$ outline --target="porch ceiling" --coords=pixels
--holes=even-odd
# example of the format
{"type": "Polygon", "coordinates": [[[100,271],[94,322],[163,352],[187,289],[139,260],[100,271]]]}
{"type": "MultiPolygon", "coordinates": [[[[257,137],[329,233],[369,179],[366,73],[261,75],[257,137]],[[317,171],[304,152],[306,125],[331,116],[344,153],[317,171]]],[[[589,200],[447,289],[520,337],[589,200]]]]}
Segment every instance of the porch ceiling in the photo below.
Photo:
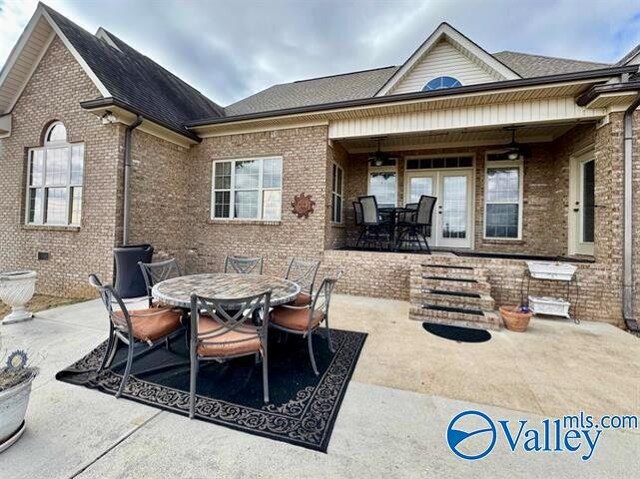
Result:
{"type": "MultiPolygon", "coordinates": [[[[382,151],[389,151],[466,146],[498,145],[507,144],[511,141],[511,132],[502,128],[476,128],[441,131],[426,133],[398,135],[388,135],[382,142],[381,147],[382,151]]],[[[575,121],[570,123],[526,126],[517,128],[516,135],[516,140],[520,143],[550,142],[567,132],[577,124],[575,121]]],[[[357,153],[373,151],[377,149],[377,137],[339,139],[340,144],[350,153],[357,153]]]]}

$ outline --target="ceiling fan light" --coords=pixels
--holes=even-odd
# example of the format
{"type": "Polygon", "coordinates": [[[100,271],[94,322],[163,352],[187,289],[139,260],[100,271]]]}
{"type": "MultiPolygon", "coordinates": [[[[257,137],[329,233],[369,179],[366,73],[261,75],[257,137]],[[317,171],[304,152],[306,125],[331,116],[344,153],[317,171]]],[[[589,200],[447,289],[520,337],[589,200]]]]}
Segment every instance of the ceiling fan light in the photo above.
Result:
{"type": "Polygon", "coordinates": [[[517,160],[519,159],[521,154],[519,150],[513,150],[508,152],[507,157],[510,160],[517,160]]]}

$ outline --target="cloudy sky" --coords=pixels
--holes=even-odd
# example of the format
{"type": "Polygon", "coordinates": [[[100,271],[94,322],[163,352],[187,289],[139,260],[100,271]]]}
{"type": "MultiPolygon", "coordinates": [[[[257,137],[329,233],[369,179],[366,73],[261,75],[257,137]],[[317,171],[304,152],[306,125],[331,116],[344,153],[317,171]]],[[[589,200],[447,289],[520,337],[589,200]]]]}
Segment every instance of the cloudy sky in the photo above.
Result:
{"type": "MultiPolygon", "coordinates": [[[[447,21],[490,52],[509,50],[614,63],[640,41],[640,0],[431,0],[421,1],[399,0],[70,0],[48,0],[47,4],[93,33],[102,26],[179,76],[220,104],[226,105],[273,84],[350,71],[401,64],[441,21],[447,21]]],[[[0,65],[4,62],[37,5],[36,0],[0,0],[0,65]]]]}

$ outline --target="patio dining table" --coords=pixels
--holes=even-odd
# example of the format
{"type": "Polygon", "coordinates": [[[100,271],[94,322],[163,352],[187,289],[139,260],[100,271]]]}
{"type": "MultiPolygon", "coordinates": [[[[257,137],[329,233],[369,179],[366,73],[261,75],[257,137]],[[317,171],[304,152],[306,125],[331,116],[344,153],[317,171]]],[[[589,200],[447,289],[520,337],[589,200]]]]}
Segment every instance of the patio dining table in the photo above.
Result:
{"type": "Polygon", "coordinates": [[[271,290],[271,306],[275,306],[288,303],[295,299],[300,292],[300,286],[293,282],[276,276],[251,274],[219,273],[205,273],[176,277],[162,281],[153,286],[152,293],[153,298],[164,304],[190,310],[191,300],[191,294],[195,293],[201,296],[229,299],[239,299],[259,294],[267,290],[271,290]]]}

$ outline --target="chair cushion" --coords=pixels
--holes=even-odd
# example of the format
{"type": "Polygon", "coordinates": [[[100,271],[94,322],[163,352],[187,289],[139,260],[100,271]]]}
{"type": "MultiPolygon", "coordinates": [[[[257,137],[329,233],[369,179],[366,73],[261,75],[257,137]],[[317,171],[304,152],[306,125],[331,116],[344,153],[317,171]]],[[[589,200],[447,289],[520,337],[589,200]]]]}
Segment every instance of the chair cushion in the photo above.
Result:
{"type": "MultiPolygon", "coordinates": [[[[261,342],[256,327],[250,324],[243,324],[233,331],[229,331],[213,338],[201,340],[197,348],[197,352],[199,356],[216,357],[234,356],[259,352],[261,348],[261,342]]],[[[224,326],[219,321],[207,316],[200,316],[198,324],[198,334],[213,332],[224,326]]]]}
{"type": "MultiPolygon", "coordinates": [[[[172,333],[181,327],[181,312],[168,308],[146,308],[148,309],[133,310],[129,312],[133,330],[133,334],[136,339],[143,341],[149,341],[153,342],[172,333]]],[[[115,311],[114,315],[119,316],[124,322],[124,317],[120,311],[115,311]]]]}
{"type": "Polygon", "coordinates": [[[288,303],[289,305],[301,307],[303,306],[307,306],[311,304],[311,295],[308,295],[310,294],[304,292],[300,292],[298,295],[292,302],[288,303]]]}
{"type": "MultiPolygon", "coordinates": [[[[308,329],[309,325],[309,319],[310,309],[308,308],[296,309],[284,306],[280,307],[276,307],[271,313],[271,321],[277,325],[289,329],[299,331],[304,331],[308,329]]],[[[321,323],[324,318],[324,312],[320,311],[315,311],[311,323],[310,327],[314,328],[321,323]]]]}

